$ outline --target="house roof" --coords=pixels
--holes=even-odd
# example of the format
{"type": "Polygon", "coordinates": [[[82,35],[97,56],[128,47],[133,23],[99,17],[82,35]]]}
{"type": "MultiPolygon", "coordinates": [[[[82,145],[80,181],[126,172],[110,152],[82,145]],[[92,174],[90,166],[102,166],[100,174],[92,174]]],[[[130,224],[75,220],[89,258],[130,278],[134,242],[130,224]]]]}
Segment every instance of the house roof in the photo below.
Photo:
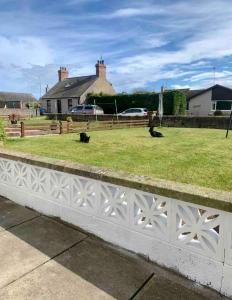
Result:
{"type": "Polygon", "coordinates": [[[98,77],[95,75],[91,75],[89,76],[85,76],[69,78],[59,82],[46,93],[42,98],[49,99],[65,98],[74,97],[79,97],[96,81],[98,77]]]}
{"type": "Polygon", "coordinates": [[[192,90],[189,88],[185,88],[181,89],[171,89],[166,91],[177,91],[181,92],[186,96],[187,100],[191,100],[189,99],[195,96],[195,95],[200,93],[206,90],[200,89],[196,90],[192,90]]]}
{"type": "Polygon", "coordinates": [[[0,102],[15,102],[19,101],[28,102],[37,101],[37,100],[32,94],[28,93],[24,93],[6,92],[0,92],[0,102]]]}
{"type": "Polygon", "coordinates": [[[190,92],[194,92],[192,95],[190,94],[191,95],[186,97],[189,99],[191,99],[198,96],[203,94],[211,90],[212,90],[212,101],[217,100],[232,100],[232,89],[227,87],[222,86],[222,85],[217,84],[213,86],[212,86],[207,89],[197,90],[190,90],[190,92]]]}
{"type": "Polygon", "coordinates": [[[196,96],[197,95],[202,94],[200,93],[204,93],[205,89],[201,89],[193,90],[189,89],[186,94],[187,99],[190,99],[196,96]]]}

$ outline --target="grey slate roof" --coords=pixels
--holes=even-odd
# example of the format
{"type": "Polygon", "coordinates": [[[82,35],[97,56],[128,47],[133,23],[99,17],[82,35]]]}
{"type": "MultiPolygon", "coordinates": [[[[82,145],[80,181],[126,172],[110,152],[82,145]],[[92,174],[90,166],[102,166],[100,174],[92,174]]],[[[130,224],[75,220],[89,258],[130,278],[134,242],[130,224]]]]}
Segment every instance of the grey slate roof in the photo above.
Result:
{"type": "Polygon", "coordinates": [[[171,89],[167,91],[178,91],[183,93],[186,97],[187,101],[188,101],[193,97],[196,95],[198,95],[200,93],[205,91],[205,89],[192,90],[189,88],[185,88],[181,89],[171,89]]]}
{"type": "Polygon", "coordinates": [[[187,99],[190,99],[196,96],[197,95],[201,94],[201,93],[205,92],[205,89],[189,90],[191,89],[189,89],[186,94],[187,99]]]}
{"type": "Polygon", "coordinates": [[[45,99],[69,98],[69,97],[73,98],[74,97],[79,97],[96,81],[98,77],[95,75],[91,75],[89,76],[84,76],[78,77],[68,78],[60,82],[59,82],[46,93],[42,98],[45,99]]]}
{"type": "Polygon", "coordinates": [[[232,98],[232,89],[218,84],[215,85],[210,87],[206,89],[192,91],[192,92],[196,92],[190,96],[188,96],[188,99],[191,99],[202,94],[211,90],[212,90],[212,99],[210,100],[221,100],[225,101],[230,100],[231,102],[232,98]]]}
{"type": "Polygon", "coordinates": [[[7,92],[0,92],[0,102],[18,102],[16,101],[28,102],[37,101],[37,100],[32,94],[26,93],[7,92]]]}

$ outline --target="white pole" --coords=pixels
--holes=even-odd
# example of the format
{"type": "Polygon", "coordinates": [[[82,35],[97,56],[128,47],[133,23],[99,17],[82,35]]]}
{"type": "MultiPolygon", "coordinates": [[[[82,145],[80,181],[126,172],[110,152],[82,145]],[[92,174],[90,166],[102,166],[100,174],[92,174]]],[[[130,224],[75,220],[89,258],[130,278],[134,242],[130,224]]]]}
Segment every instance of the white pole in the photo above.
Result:
{"type": "Polygon", "coordinates": [[[159,105],[158,110],[160,123],[160,127],[162,126],[163,110],[163,95],[164,89],[162,85],[161,90],[161,91],[159,95],[159,105]]]}

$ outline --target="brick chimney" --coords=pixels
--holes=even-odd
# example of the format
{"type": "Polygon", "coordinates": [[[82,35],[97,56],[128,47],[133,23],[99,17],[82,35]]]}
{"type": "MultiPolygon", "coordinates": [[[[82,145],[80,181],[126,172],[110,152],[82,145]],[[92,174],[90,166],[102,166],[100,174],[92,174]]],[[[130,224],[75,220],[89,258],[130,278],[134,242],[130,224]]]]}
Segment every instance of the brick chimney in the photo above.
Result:
{"type": "Polygon", "coordinates": [[[100,59],[102,60],[98,60],[96,66],[95,64],[96,68],[96,76],[102,79],[106,79],[106,65],[104,64],[104,60],[100,59]]]}
{"type": "Polygon", "coordinates": [[[67,67],[60,67],[60,69],[58,71],[58,76],[59,82],[60,82],[68,78],[69,77],[69,73],[67,69],[65,68],[67,67]]]}

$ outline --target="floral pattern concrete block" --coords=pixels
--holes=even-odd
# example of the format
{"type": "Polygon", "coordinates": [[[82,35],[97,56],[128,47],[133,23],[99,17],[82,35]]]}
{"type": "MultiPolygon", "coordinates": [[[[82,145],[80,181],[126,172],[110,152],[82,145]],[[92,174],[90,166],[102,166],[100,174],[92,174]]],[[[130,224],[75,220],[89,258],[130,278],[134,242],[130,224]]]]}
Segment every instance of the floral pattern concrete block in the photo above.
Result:
{"type": "Polygon", "coordinates": [[[175,237],[175,242],[179,245],[190,248],[193,251],[199,252],[200,254],[216,258],[221,260],[223,255],[222,240],[222,217],[220,212],[213,209],[198,206],[193,204],[189,204],[177,201],[174,208],[175,216],[174,221],[175,223],[173,227],[175,230],[173,237],[175,237]]]}
{"type": "Polygon", "coordinates": [[[132,205],[133,203],[132,212],[132,217],[134,229],[138,230],[146,234],[149,234],[153,236],[156,236],[162,239],[168,239],[168,227],[170,211],[170,204],[168,199],[164,197],[147,193],[143,193],[138,191],[134,191],[132,198],[132,205]]]}
{"type": "Polygon", "coordinates": [[[94,180],[88,179],[80,178],[76,176],[73,176],[71,183],[71,207],[75,209],[80,210],[91,213],[96,210],[97,206],[97,186],[94,180]]]}

